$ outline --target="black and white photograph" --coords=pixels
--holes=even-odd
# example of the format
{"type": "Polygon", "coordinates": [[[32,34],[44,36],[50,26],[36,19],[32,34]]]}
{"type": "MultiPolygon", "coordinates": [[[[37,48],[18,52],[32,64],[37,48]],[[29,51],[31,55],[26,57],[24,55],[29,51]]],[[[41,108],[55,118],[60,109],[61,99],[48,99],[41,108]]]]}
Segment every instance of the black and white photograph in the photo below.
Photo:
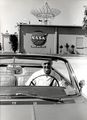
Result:
{"type": "Polygon", "coordinates": [[[0,0],[0,120],[87,120],[87,0],[0,0]]]}

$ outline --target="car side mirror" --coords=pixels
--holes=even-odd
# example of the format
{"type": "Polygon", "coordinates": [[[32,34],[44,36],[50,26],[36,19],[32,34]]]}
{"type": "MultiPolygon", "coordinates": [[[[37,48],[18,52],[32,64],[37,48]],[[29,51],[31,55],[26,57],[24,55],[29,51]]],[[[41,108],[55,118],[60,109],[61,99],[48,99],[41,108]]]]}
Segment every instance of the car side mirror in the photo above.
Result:
{"type": "Polygon", "coordinates": [[[80,92],[85,84],[85,80],[82,80],[79,82],[80,92]]]}

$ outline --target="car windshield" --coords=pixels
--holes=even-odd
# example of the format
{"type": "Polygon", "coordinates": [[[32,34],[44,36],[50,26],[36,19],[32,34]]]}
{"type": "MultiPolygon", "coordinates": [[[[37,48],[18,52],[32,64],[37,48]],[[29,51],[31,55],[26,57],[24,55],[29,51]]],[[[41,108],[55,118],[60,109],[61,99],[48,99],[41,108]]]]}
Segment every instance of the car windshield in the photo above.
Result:
{"type": "MultiPolygon", "coordinates": [[[[54,97],[58,96],[59,98],[60,96],[63,97],[69,95],[74,95],[78,93],[78,87],[76,84],[75,76],[73,76],[72,71],[69,66],[68,62],[65,61],[61,59],[52,60],[48,59],[37,59],[33,58],[27,59],[19,59],[15,57],[14,57],[10,59],[0,59],[0,94],[3,95],[15,94],[16,95],[26,95],[26,96],[30,95],[31,96],[32,94],[34,98],[38,93],[40,97],[41,96],[45,96],[46,92],[46,87],[49,95],[49,91],[52,97],[54,96],[54,97]],[[49,68],[48,63],[50,63],[51,64],[49,68]],[[4,90],[5,92],[5,93],[3,92],[4,90]],[[12,93],[11,91],[12,88],[12,93]],[[6,91],[7,89],[7,93],[6,91]]],[[[48,94],[47,96],[49,96],[48,94]]]]}

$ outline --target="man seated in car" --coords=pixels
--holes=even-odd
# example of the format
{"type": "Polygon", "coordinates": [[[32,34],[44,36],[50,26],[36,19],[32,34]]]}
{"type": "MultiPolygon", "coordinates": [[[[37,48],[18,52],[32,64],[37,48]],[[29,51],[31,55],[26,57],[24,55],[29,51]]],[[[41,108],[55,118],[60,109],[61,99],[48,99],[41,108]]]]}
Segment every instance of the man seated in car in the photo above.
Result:
{"type": "Polygon", "coordinates": [[[37,71],[34,73],[32,75],[25,84],[27,86],[31,85],[32,86],[58,86],[58,82],[56,77],[56,80],[54,74],[54,73],[51,67],[52,65],[52,61],[48,61],[44,63],[43,64],[43,68],[41,70],[37,71]],[[52,77],[53,75],[54,77],[52,77]]]}

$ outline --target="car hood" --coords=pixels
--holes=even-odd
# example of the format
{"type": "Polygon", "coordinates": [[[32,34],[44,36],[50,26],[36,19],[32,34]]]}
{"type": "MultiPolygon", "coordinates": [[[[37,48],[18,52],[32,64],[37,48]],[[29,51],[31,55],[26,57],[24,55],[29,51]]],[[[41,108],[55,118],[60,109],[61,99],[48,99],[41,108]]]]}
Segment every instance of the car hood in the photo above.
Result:
{"type": "Polygon", "coordinates": [[[56,105],[56,104],[52,106],[53,105],[49,106],[51,105],[45,106],[41,106],[43,105],[39,106],[36,106],[35,108],[36,116],[36,120],[87,120],[87,104],[86,106],[83,102],[83,104],[67,104],[63,105],[65,104],[61,105],[56,105]]]}
{"type": "Polygon", "coordinates": [[[87,120],[87,104],[85,103],[71,103],[67,104],[65,103],[61,104],[63,103],[55,104],[38,104],[34,103],[33,105],[14,105],[16,104],[12,105],[1,105],[0,108],[0,120],[26,120],[24,119],[29,120],[87,120]]]}

